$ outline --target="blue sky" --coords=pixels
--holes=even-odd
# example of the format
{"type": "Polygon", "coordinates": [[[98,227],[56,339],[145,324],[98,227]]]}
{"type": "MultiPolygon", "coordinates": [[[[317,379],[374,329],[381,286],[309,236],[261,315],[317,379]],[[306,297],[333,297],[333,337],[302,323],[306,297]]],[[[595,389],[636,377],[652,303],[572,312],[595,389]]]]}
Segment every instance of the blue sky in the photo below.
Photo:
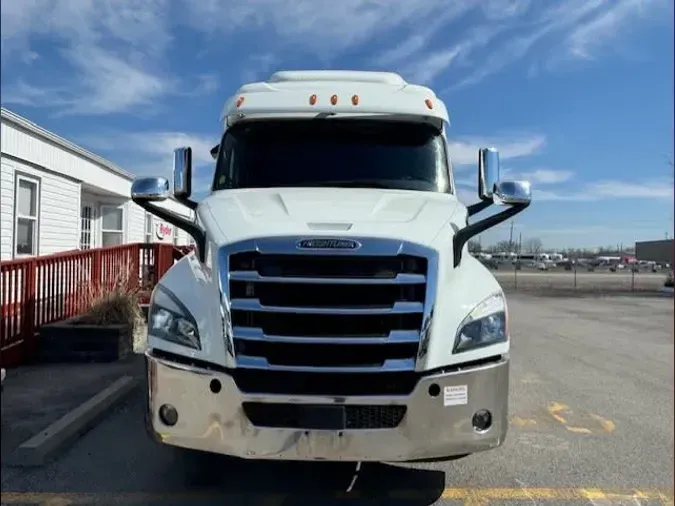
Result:
{"type": "MultiPolygon", "coordinates": [[[[187,144],[194,148],[199,184],[209,179],[212,168],[208,149],[216,143],[222,129],[218,119],[223,103],[243,82],[266,79],[274,70],[323,68],[394,70],[412,83],[429,85],[445,101],[451,115],[450,146],[462,198],[470,204],[474,200],[477,148],[492,145],[501,150],[503,170],[511,177],[529,178],[535,187],[532,207],[517,217],[513,230],[524,238],[539,237],[547,248],[592,247],[673,236],[673,185],[671,165],[673,146],[673,0],[219,0],[92,0],[2,0],[2,105],[136,173],[168,175],[174,147],[187,144]]],[[[485,243],[508,238],[508,223],[482,237],[485,243]]]]}

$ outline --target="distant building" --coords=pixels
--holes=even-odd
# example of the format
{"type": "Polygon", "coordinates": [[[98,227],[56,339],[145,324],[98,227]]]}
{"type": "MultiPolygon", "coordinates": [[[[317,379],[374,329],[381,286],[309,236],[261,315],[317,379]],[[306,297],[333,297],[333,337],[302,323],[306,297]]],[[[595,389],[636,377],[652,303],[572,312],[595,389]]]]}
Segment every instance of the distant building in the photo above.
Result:
{"type": "Polygon", "coordinates": [[[667,239],[661,240],[636,242],[635,249],[635,255],[638,261],[652,261],[660,263],[668,263],[672,265],[675,257],[675,239],[667,239]]]}

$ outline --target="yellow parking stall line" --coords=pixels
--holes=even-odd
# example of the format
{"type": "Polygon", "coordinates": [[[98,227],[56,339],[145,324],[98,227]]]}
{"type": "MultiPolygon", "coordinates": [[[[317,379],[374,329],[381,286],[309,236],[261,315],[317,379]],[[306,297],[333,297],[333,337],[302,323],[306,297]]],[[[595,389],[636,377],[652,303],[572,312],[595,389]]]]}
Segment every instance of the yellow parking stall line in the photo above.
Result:
{"type": "Polygon", "coordinates": [[[616,424],[611,420],[605,418],[597,414],[591,413],[581,414],[581,416],[574,417],[574,413],[570,407],[560,402],[551,402],[547,407],[547,411],[551,417],[566,428],[570,432],[580,434],[592,434],[596,435],[605,433],[606,434],[612,433],[616,428],[616,424]],[[590,422],[590,427],[579,426],[584,418],[586,422],[590,422]],[[568,420],[573,417],[577,419],[575,424],[571,424],[568,420]]]}
{"type": "Polygon", "coordinates": [[[587,434],[592,434],[592,432],[590,429],[583,427],[564,426],[569,431],[574,433],[587,434]]]}
{"type": "Polygon", "coordinates": [[[598,421],[601,426],[605,432],[609,433],[614,431],[616,427],[614,422],[610,420],[604,418],[599,415],[590,413],[590,417],[597,421],[598,421]]]}
{"type": "Polygon", "coordinates": [[[527,418],[515,416],[510,419],[510,423],[515,426],[518,427],[534,426],[537,425],[537,420],[533,418],[527,418]]]}
{"type": "Polygon", "coordinates": [[[569,410],[568,406],[564,404],[556,402],[551,402],[547,408],[549,413],[555,420],[564,425],[567,423],[566,420],[560,413],[569,410]]]}
{"type": "MultiPolygon", "coordinates": [[[[525,500],[530,501],[577,501],[584,504],[594,500],[631,501],[642,499],[659,501],[663,506],[673,506],[673,491],[653,490],[608,490],[590,487],[586,488],[447,488],[442,492],[441,499],[461,501],[467,506],[483,506],[489,504],[499,504],[499,501],[525,500]]],[[[44,493],[18,492],[3,492],[0,502],[4,504],[29,504],[41,506],[71,506],[105,500],[112,503],[125,504],[172,503],[180,500],[218,502],[226,506],[230,500],[234,504],[243,499],[254,500],[254,504],[282,504],[288,497],[303,496],[303,492],[292,494],[287,493],[253,494],[239,493],[226,494],[202,493],[44,493]]],[[[406,491],[394,490],[389,494],[385,493],[381,495],[396,498],[429,497],[429,491],[421,490],[412,490],[406,491]]],[[[358,499],[361,495],[357,492],[347,494],[343,493],[332,493],[337,498],[347,498],[358,499]]],[[[312,496],[319,495],[313,492],[312,496]]]]}
{"type": "Polygon", "coordinates": [[[604,490],[593,488],[509,488],[463,489],[446,489],[443,493],[442,498],[450,500],[473,500],[478,499],[484,501],[526,500],[549,501],[576,500],[586,502],[590,499],[627,500],[638,498],[661,501],[665,504],[672,504],[672,491],[666,493],[659,491],[632,490],[628,491],[604,490]]]}

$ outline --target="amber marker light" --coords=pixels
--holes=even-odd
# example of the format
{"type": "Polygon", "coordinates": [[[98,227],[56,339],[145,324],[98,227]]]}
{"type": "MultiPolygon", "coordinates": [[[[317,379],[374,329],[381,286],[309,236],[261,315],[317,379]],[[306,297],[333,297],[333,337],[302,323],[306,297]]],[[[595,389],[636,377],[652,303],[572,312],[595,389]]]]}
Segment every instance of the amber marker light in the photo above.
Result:
{"type": "Polygon", "coordinates": [[[313,106],[314,105],[316,104],[317,100],[317,96],[316,94],[312,94],[309,98],[309,104],[313,106]]]}
{"type": "Polygon", "coordinates": [[[330,101],[333,106],[337,104],[338,100],[338,96],[334,94],[334,95],[331,96],[330,101]]]}
{"type": "Polygon", "coordinates": [[[433,109],[433,103],[430,99],[426,99],[425,102],[426,105],[429,110],[433,109]]]}
{"type": "Polygon", "coordinates": [[[236,107],[239,108],[243,103],[245,99],[245,97],[243,96],[239,96],[236,102],[236,107]]]}
{"type": "Polygon", "coordinates": [[[355,94],[356,95],[352,95],[351,99],[351,103],[355,106],[357,106],[359,103],[359,96],[355,94]]]}

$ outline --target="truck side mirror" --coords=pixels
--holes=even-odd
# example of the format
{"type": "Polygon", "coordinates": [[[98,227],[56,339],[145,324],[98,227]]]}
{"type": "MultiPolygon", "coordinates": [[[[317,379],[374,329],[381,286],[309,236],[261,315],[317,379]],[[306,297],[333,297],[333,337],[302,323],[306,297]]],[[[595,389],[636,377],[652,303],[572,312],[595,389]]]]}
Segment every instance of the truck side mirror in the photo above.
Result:
{"type": "MultiPolygon", "coordinates": [[[[142,208],[161,219],[166,221],[187,232],[196,242],[198,258],[202,263],[206,261],[205,251],[206,245],[206,233],[197,222],[195,218],[188,218],[161,206],[154,204],[171,198],[169,182],[165,177],[143,177],[134,180],[131,187],[131,199],[142,208]]],[[[194,203],[185,197],[181,203],[191,204],[194,203]]],[[[190,166],[188,157],[187,175],[190,176],[190,166]]],[[[197,204],[189,207],[194,210],[197,204]]],[[[178,164],[174,166],[175,173],[178,164]]]]}
{"type": "Polygon", "coordinates": [[[166,200],[170,195],[168,179],[161,177],[143,177],[134,180],[131,187],[131,197],[134,202],[158,202],[166,200]]]}
{"type": "Polygon", "coordinates": [[[529,181],[499,181],[494,186],[492,198],[495,204],[502,205],[521,205],[530,204],[531,200],[531,185],[529,181]]]}
{"type": "Polygon", "coordinates": [[[174,195],[179,201],[187,199],[191,196],[192,162],[192,149],[189,147],[182,147],[174,150],[173,181],[173,191],[174,195]]]}
{"type": "Polygon", "coordinates": [[[495,185],[500,180],[500,171],[499,152],[494,148],[482,148],[479,150],[478,169],[478,195],[481,200],[487,201],[491,201],[495,185]]]}

